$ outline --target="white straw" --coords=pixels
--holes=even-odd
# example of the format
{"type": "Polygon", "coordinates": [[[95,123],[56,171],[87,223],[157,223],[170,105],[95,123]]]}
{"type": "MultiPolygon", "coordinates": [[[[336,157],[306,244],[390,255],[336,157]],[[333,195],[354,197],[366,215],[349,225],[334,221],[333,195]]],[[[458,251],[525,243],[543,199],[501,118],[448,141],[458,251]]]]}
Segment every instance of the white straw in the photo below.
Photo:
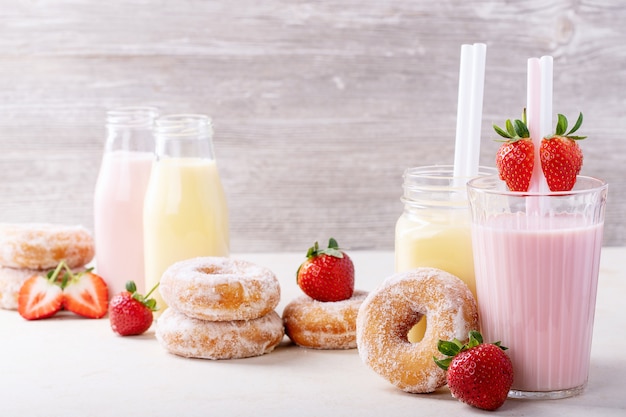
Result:
{"type": "Polygon", "coordinates": [[[466,178],[477,176],[478,171],[480,152],[480,144],[482,121],[483,97],[485,72],[486,44],[475,43],[474,46],[474,53],[472,71],[472,92],[469,112],[470,112],[468,133],[466,161],[465,168],[463,173],[466,178]]]}
{"type": "Polygon", "coordinates": [[[480,142],[482,118],[486,49],[486,44],[477,43],[473,45],[462,45],[459,79],[457,118],[454,165],[454,176],[458,178],[474,176],[478,173],[478,169],[480,153],[480,142]]]}
{"type": "Polygon", "coordinates": [[[466,137],[469,125],[469,113],[468,109],[471,98],[471,75],[473,56],[473,47],[464,43],[461,48],[458,95],[457,116],[454,164],[454,177],[458,177],[462,176],[463,166],[466,160],[465,156],[467,152],[465,148],[467,144],[466,137]]]}
{"type": "MultiPolygon", "coordinates": [[[[541,139],[551,134],[552,128],[552,114],[553,92],[553,58],[550,56],[544,56],[540,58],[541,81],[540,106],[540,129],[539,133],[541,139]]],[[[541,175],[539,179],[539,191],[543,193],[547,192],[549,190],[545,176],[541,170],[541,175]]],[[[540,161],[535,161],[540,163],[540,161]]]]}
{"type": "Polygon", "coordinates": [[[553,58],[550,56],[544,56],[540,58],[541,78],[541,92],[540,99],[541,119],[540,134],[542,138],[551,134],[552,128],[552,113],[553,91],[553,58]]]}
{"type": "Polygon", "coordinates": [[[541,140],[541,71],[540,62],[538,58],[531,58],[528,60],[527,77],[527,105],[526,109],[528,129],[535,148],[535,162],[530,184],[529,191],[537,192],[540,188],[540,181],[543,176],[541,169],[539,158],[539,151],[541,140]]]}

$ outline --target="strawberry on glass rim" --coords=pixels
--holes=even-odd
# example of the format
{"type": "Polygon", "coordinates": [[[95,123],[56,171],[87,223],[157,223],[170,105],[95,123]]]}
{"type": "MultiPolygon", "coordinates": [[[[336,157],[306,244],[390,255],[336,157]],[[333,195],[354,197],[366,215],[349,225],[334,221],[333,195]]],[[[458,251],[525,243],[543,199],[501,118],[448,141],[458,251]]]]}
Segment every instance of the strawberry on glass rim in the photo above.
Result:
{"type": "Polygon", "coordinates": [[[500,177],[511,191],[528,191],[534,167],[535,160],[534,151],[534,144],[530,136],[526,120],[526,113],[524,109],[522,120],[517,119],[512,122],[509,118],[505,123],[505,130],[494,124],[493,127],[496,132],[505,139],[496,154],[496,166],[500,177]]]}
{"type": "Polygon", "coordinates": [[[321,249],[317,241],[308,251],[306,255],[307,259],[300,266],[297,271],[297,283],[303,292],[315,300],[325,302],[346,300],[352,296],[354,289],[354,266],[352,261],[346,253],[340,249],[338,243],[334,238],[330,238],[327,249],[321,249]]]}
{"type": "Polygon", "coordinates": [[[540,158],[542,170],[551,191],[569,191],[574,187],[578,173],[579,175],[583,162],[583,155],[577,141],[585,139],[587,136],[580,136],[572,135],[581,127],[583,120],[583,116],[580,112],[578,118],[573,127],[567,132],[568,120],[564,115],[558,113],[558,118],[555,133],[542,139],[540,147],[540,158]]]}
{"type": "MultiPolygon", "coordinates": [[[[558,120],[554,134],[542,138],[539,150],[539,162],[550,191],[569,191],[574,187],[577,176],[581,171],[583,160],[583,154],[576,141],[584,139],[587,137],[573,135],[581,127],[583,120],[583,114],[579,113],[578,119],[572,128],[568,131],[568,121],[564,115],[558,113],[558,120]]],[[[524,110],[522,120],[506,120],[505,130],[493,124],[494,130],[505,139],[496,154],[496,165],[500,177],[506,184],[510,191],[527,192],[529,188],[535,164],[535,147],[529,133],[526,117],[526,111],[524,110]]]]}

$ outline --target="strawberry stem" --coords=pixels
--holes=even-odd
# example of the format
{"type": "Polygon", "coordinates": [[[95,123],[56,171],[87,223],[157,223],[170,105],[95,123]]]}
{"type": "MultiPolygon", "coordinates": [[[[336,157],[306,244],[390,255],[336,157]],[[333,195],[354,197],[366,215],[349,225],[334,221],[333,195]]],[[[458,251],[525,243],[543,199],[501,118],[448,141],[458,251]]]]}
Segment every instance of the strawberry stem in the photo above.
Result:
{"type": "Polygon", "coordinates": [[[157,282],[152,288],[152,289],[143,297],[147,299],[156,289],[159,286],[160,282],[157,282]]]}
{"type": "MultiPolygon", "coordinates": [[[[52,271],[48,273],[48,280],[52,283],[56,283],[59,274],[61,270],[62,269],[63,269],[65,265],[65,261],[61,260],[63,261],[60,261],[56,268],[52,271]]],[[[62,289],[64,286],[64,282],[63,281],[60,285],[62,289]]]]}

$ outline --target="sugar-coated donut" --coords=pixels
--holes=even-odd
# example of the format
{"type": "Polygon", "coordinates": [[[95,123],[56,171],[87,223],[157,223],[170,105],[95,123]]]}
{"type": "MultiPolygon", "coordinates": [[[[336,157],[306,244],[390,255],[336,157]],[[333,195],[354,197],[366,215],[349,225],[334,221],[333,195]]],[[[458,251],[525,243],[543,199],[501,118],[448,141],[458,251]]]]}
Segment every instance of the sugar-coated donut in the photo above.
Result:
{"type": "Polygon", "coordinates": [[[33,223],[11,224],[5,223],[0,225],[0,265],[20,269],[50,269],[56,267],[60,261],[64,260],[70,268],[80,267],[85,265],[93,259],[95,251],[93,237],[87,230],[81,226],[62,225],[42,223],[33,223]]]}
{"type": "Polygon", "coordinates": [[[283,323],[279,315],[274,310],[258,319],[234,321],[209,321],[192,318],[185,315],[170,307],[165,310],[156,322],[156,337],[162,347],[171,353],[184,357],[208,359],[234,359],[258,356],[271,352],[280,342],[284,335],[283,323]]]}
{"type": "Polygon", "coordinates": [[[424,393],[431,392],[446,384],[445,372],[435,364],[433,357],[443,358],[442,354],[438,352],[437,344],[438,340],[467,340],[468,331],[478,329],[478,314],[476,302],[468,287],[458,278],[444,271],[433,268],[418,268],[413,270],[396,274],[386,279],[377,290],[370,293],[361,306],[357,318],[357,347],[362,361],[377,373],[402,390],[411,393],[424,393]],[[408,332],[420,319],[423,314],[427,316],[427,328],[421,341],[416,343],[408,342],[408,332]]]}
{"type": "Polygon", "coordinates": [[[201,257],[178,262],[172,265],[166,270],[161,278],[159,290],[167,305],[193,318],[214,321],[247,320],[260,317],[275,309],[280,300],[280,284],[274,273],[268,269],[250,262],[222,257],[201,257]]]}
{"type": "Polygon", "coordinates": [[[352,297],[346,300],[334,302],[325,302],[317,301],[306,295],[301,296],[296,298],[286,305],[283,311],[283,320],[287,336],[295,343],[300,346],[317,349],[351,349],[356,348],[356,319],[359,308],[368,292],[358,290],[353,292],[352,297]]]}
{"type": "Polygon", "coordinates": [[[43,273],[41,272],[43,271],[27,269],[19,269],[0,266],[0,308],[14,310],[18,308],[18,295],[21,287],[27,279],[34,275],[43,273]]]}

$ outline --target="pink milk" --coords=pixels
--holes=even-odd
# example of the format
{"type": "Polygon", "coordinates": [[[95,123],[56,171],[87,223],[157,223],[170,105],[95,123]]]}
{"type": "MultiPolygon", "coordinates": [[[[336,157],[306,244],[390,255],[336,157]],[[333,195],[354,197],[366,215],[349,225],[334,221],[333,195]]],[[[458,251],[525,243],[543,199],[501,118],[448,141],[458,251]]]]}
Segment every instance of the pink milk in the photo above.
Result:
{"type": "Polygon", "coordinates": [[[154,154],[147,152],[118,151],[104,153],[94,197],[94,234],[96,249],[96,263],[97,273],[103,277],[108,284],[110,297],[124,290],[126,281],[134,280],[140,293],[144,293],[143,215],[143,202],[151,170],[154,154]]]}
{"type": "Polygon", "coordinates": [[[560,214],[547,218],[537,218],[535,224],[523,213],[499,215],[473,226],[473,248],[483,248],[475,253],[477,291],[482,333],[487,342],[501,341],[512,360],[515,374],[512,390],[527,391],[582,391],[586,383],[588,374],[602,235],[602,223],[590,224],[576,214],[560,214]]]}

